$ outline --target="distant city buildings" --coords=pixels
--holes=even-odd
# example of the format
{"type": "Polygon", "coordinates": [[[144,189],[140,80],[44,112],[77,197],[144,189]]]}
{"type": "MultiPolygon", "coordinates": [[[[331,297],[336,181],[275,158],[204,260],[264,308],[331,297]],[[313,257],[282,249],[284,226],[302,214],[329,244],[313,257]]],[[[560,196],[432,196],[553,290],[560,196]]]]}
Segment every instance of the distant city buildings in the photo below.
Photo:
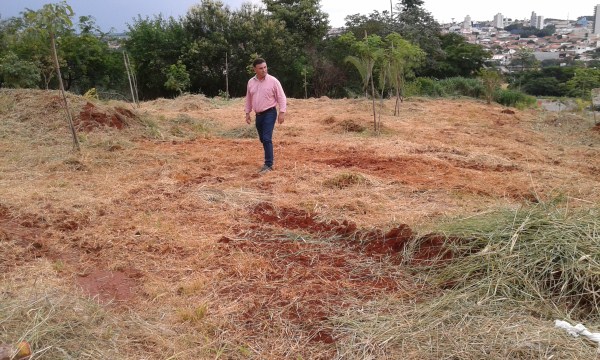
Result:
{"type": "Polygon", "coordinates": [[[534,12],[532,12],[530,19],[530,27],[533,27],[539,29],[543,29],[544,27],[544,17],[542,16],[536,16],[538,15],[534,12]]]}
{"type": "Polygon", "coordinates": [[[462,29],[465,30],[470,31],[472,26],[472,21],[470,16],[468,15],[464,18],[462,29]]]}
{"type": "Polygon", "coordinates": [[[593,19],[594,17],[593,24],[593,28],[592,33],[595,35],[599,35],[600,33],[600,4],[598,5],[596,5],[594,9],[594,14],[593,19]]]}
{"type": "MultiPolygon", "coordinates": [[[[551,60],[559,62],[562,67],[572,60],[587,61],[594,59],[594,51],[600,50],[600,3],[594,7],[594,16],[582,14],[574,20],[550,18],[546,19],[532,11],[530,18],[520,19],[507,18],[501,13],[497,13],[492,20],[484,21],[472,20],[471,16],[467,15],[464,20],[455,22],[453,17],[451,23],[441,24],[443,33],[456,33],[461,35],[470,43],[480,45],[492,54],[492,60],[507,71],[514,55],[524,48],[531,50],[539,61],[551,60]],[[552,26],[553,34],[546,36],[535,36],[543,33],[526,30],[527,35],[523,35],[523,27],[531,27],[542,30],[548,26],[552,26]],[[512,26],[510,31],[505,29],[513,24],[519,26],[512,26]]],[[[339,35],[344,32],[344,28],[331,29],[329,36],[339,35]]]]}
{"type": "Polygon", "coordinates": [[[530,27],[536,27],[537,19],[537,14],[533,11],[531,14],[530,21],[529,23],[530,27]]]}
{"type": "Polygon", "coordinates": [[[587,61],[593,59],[593,51],[600,48],[600,3],[594,7],[594,16],[582,15],[575,20],[550,18],[546,19],[533,11],[528,19],[511,19],[498,12],[492,20],[484,21],[472,20],[470,16],[466,16],[463,22],[442,24],[443,31],[458,33],[465,37],[469,43],[478,44],[489,51],[492,55],[492,59],[505,71],[510,71],[510,64],[514,55],[524,48],[530,49],[538,61],[552,60],[564,65],[573,60],[587,61]],[[504,30],[510,25],[520,25],[524,27],[532,27],[540,30],[552,25],[553,34],[541,37],[534,35],[523,36],[516,26],[512,31],[504,30]]]}
{"type": "Polygon", "coordinates": [[[499,29],[501,29],[505,27],[504,22],[504,18],[502,14],[500,13],[499,13],[494,16],[493,25],[495,27],[499,29]]]}

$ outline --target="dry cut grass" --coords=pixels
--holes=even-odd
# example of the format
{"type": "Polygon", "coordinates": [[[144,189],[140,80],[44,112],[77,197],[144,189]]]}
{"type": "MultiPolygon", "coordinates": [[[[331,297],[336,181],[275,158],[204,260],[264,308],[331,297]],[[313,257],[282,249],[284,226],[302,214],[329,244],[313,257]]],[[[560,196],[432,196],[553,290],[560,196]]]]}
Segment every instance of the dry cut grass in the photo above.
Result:
{"type": "Polygon", "coordinates": [[[469,100],[407,99],[399,117],[392,116],[394,101],[384,102],[382,135],[373,134],[368,100],[290,99],[286,123],[275,130],[276,170],[266,176],[256,175],[263,158],[253,127],[245,125],[242,99],[227,101],[192,95],[143,103],[139,109],[122,102],[90,102],[78,96],[69,96],[78,125],[82,153],[73,153],[66,123],[55,92],[0,90],[0,100],[0,298],[0,342],[15,343],[24,338],[33,344],[36,359],[76,358],[105,359],[262,359],[585,358],[596,350],[582,339],[572,339],[552,326],[554,317],[585,321],[589,328],[597,329],[597,225],[592,221],[599,198],[598,135],[589,120],[581,115],[547,114],[534,110],[503,112],[502,107],[469,100]],[[559,213],[543,206],[559,193],[566,201],[559,213]],[[457,217],[473,221],[470,227],[445,226],[443,219],[464,226],[457,217]],[[441,250],[453,255],[436,262],[441,250]]]}
{"type": "MultiPolygon", "coordinates": [[[[584,338],[577,339],[554,327],[554,319],[565,319],[574,324],[583,323],[594,331],[598,329],[600,316],[598,302],[600,291],[600,251],[599,212],[597,208],[573,210],[555,203],[541,203],[510,211],[506,210],[463,219],[454,219],[439,227],[449,235],[438,256],[408,267],[423,281],[424,289],[432,290],[426,284],[438,283],[438,291],[426,295],[416,301],[381,299],[366,307],[350,309],[345,315],[337,318],[336,334],[346,340],[340,353],[340,358],[473,359],[545,359],[596,358],[597,344],[584,338]]],[[[405,262],[412,263],[411,246],[405,249],[405,262]]]]}

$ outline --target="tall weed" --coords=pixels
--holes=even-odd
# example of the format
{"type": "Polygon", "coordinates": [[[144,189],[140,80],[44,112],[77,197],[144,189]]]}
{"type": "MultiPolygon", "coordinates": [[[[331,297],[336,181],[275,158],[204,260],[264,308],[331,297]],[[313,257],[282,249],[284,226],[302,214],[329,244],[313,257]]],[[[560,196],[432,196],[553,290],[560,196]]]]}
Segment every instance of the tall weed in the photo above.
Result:
{"type": "Polygon", "coordinates": [[[533,107],[536,103],[536,98],[519,91],[502,89],[496,91],[494,97],[494,101],[505,106],[521,108],[533,107]]]}
{"type": "Polygon", "coordinates": [[[534,206],[511,211],[502,211],[449,223],[442,227],[442,232],[448,235],[448,239],[459,239],[446,242],[445,248],[453,255],[452,260],[432,263],[431,267],[439,283],[461,291],[474,292],[484,297],[510,299],[517,302],[533,300],[550,304],[557,309],[561,309],[572,318],[583,319],[600,319],[600,209],[573,210],[559,207],[556,203],[541,203],[534,206]]]}

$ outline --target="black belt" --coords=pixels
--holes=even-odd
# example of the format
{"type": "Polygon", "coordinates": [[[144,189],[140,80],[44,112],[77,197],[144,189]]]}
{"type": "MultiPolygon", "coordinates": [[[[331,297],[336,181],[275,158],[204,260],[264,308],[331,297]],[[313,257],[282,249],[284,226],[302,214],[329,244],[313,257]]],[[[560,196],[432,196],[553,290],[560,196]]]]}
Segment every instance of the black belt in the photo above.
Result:
{"type": "Polygon", "coordinates": [[[256,112],[255,115],[258,116],[262,115],[270,111],[275,110],[276,107],[275,106],[260,112],[256,112]]]}

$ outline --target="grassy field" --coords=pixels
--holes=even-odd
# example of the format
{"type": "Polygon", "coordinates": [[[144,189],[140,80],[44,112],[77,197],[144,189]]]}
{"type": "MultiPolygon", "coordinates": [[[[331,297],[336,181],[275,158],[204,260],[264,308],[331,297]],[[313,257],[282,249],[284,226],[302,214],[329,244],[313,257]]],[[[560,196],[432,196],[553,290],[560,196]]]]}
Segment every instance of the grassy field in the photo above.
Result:
{"type": "Polygon", "coordinates": [[[411,98],[402,103],[400,116],[393,116],[394,102],[384,102],[381,108],[382,134],[373,134],[371,102],[361,99],[289,99],[287,122],[275,127],[275,171],[259,177],[263,151],[252,126],[244,124],[243,99],[226,100],[193,95],[145,102],[138,108],[123,102],[104,102],[69,96],[82,150],[75,153],[58,92],[0,89],[0,345],[29,341],[36,359],[590,359],[597,356],[598,344],[553,327],[556,319],[585,324],[592,332],[600,330],[600,209],[600,125],[588,114],[509,109],[472,100],[411,98]]]}

